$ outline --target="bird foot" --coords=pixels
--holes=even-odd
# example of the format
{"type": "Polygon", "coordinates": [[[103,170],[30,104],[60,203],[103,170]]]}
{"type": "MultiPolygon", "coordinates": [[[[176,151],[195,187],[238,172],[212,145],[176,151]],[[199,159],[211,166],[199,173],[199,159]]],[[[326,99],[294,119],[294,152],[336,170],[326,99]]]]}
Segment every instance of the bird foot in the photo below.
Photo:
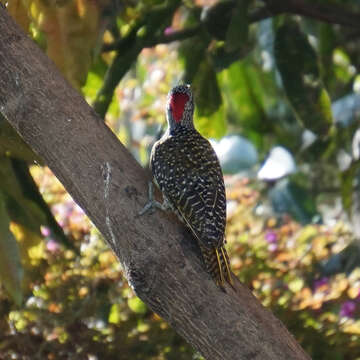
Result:
{"type": "Polygon", "coordinates": [[[167,201],[165,201],[161,203],[154,199],[154,194],[153,183],[149,181],[148,188],[148,196],[149,200],[145,205],[143,209],[137,215],[141,216],[148,212],[152,213],[157,209],[159,209],[165,211],[169,209],[167,201]]]}
{"type": "Polygon", "coordinates": [[[145,204],[144,208],[137,214],[140,216],[141,216],[148,212],[151,214],[155,211],[156,208],[159,209],[163,210],[162,205],[162,204],[155,200],[152,200],[145,204]]]}

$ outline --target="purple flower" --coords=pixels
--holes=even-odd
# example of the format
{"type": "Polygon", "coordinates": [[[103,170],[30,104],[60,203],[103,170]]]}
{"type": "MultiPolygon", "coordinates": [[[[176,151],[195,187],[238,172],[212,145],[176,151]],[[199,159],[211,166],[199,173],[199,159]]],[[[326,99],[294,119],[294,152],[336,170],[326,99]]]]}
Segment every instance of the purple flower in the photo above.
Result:
{"type": "Polygon", "coordinates": [[[268,249],[270,252],[274,252],[278,250],[278,245],[273,243],[272,243],[268,245],[268,249]]]}
{"type": "Polygon", "coordinates": [[[173,33],[174,31],[175,30],[171,27],[167,27],[164,31],[165,36],[166,35],[169,35],[173,33]]]}
{"type": "Polygon", "coordinates": [[[277,234],[275,232],[270,230],[271,231],[267,231],[265,235],[265,239],[269,244],[273,244],[277,242],[278,240],[277,234]]]}
{"type": "Polygon", "coordinates": [[[55,240],[51,239],[47,242],[46,246],[47,250],[52,253],[54,253],[58,251],[59,249],[60,251],[60,247],[59,245],[55,240]]]}
{"type": "Polygon", "coordinates": [[[317,290],[324,285],[327,285],[329,281],[330,280],[326,277],[322,277],[322,278],[317,279],[314,281],[313,288],[315,292],[317,290]]]}
{"type": "Polygon", "coordinates": [[[68,217],[72,214],[74,206],[74,204],[72,201],[68,201],[60,204],[57,204],[53,206],[53,210],[55,214],[56,215],[62,218],[64,218],[68,217]]]}
{"type": "Polygon", "coordinates": [[[347,301],[346,301],[342,304],[340,309],[339,314],[341,317],[345,317],[352,318],[356,309],[356,303],[353,301],[349,300],[347,301]]]}
{"type": "Polygon", "coordinates": [[[50,235],[51,231],[50,231],[49,227],[41,225],[40,230],[41,234],[45,237],[51,236],[50,235]]]}
{"type": "Polygon", "coordinates": [[[75,202],[74,210],[75,212],[81,215],[85,215],[85,213],[83,209],[77,204],[75,202]]]}

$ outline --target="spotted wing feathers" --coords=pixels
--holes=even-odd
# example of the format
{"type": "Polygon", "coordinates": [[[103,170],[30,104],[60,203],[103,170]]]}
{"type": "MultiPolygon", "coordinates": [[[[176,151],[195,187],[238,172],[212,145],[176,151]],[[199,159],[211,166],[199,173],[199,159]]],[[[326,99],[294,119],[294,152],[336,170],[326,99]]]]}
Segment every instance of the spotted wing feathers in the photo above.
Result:
{"type": "Polygon", "coordinates": [[[186,223],[203,246],[208,247],[217,247],[223,244],[226,218],[226,206],[225,189],[221,169],[216,155],[209,142],[193,129],[179,128],[182,130],[159,141],[153,148],[151,159],[151,164],[155,179],[164,195],[172,205],[181,215],[186,223]]]}

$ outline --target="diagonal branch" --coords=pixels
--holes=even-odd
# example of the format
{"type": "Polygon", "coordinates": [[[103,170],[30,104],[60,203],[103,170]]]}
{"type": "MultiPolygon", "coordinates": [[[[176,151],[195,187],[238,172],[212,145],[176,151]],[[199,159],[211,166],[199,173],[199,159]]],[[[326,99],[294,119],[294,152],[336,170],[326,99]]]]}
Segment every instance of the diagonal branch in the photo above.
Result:
{"type": "Polygon", "coordinates": [[[125,38],[120,41],[119,46],[120,47],[112,63],[108,69],[105,77],[103,86],[99,91],[94,102],[94,110],[102,117],[104,117],[112,100],[115,89],[122,78],[136,60],[140,52],[159,30],[163,29],[165,25],[169,22],[174,12],[180,4],[180,0],[172,0],[171,2],[167,2],[163,5],[156,6],[145,15],[139,19],[125,38]]]}
{"type": "MultiPolygon", "coordinates": [[[[190,27],[175,31],[173,33],[166,35],[165,34],[150,38],[145,42],[143,44],[144,47],[152,47],[161,44],[168,44],[172,42],[183,40],[190,38],[199,34],[204,24],[200,21],[199,23],[190,27]]],[[[115,41],[112,43],[103,45],[102,50],[103,52],[116,51],[120,53],[126,50],[128,46],[128,37],[115,41]]],[[[273,16],[277,13],[273,10],[271,11],[264,7],[256,11],[249,15],[250,23],[253,23],[273,16]]]]}
{"type": "Polygon", "coordinates": [[[66,82],[49,59],[40,50],[14,23],[4,9],[0,8],[0,112],[24,139],[45,161],[76,201],[85,211],[104,236],[121,263],[128,281],[138,296],[152,309],[165,319],[171,326],[208,359],[258,359],[267,360],[310,359],[280,322],[254,298],[250,291],[235,278],[236,293],[228,286],[226,294],[218,288],[204,270],[188,234],[181,225],[171,217],[160,213],[150,216],[138,217],[138,213],[146,201],[147,175],[100,118],[87,104],[83,97],[66,82]]]}
{"type": "MultiPolygon", "coordinates": [[[[176,31],[168,35],[161,35],[153,38],[149,38],[146,42],[142,43],[144,47],[151,47],[155,46],[159,44],[167,44],[176,41],[183,40],[189,38],[198,34],[202,24],[198,24],[191,27],[182,30],[176,31]]],[[[115,50],[120,52],[124,51],[127,47],[127,42],[125,38],[119,40],[112,43],[103,45],[102,50],[104,52],[114,51],[115,50]]]]}

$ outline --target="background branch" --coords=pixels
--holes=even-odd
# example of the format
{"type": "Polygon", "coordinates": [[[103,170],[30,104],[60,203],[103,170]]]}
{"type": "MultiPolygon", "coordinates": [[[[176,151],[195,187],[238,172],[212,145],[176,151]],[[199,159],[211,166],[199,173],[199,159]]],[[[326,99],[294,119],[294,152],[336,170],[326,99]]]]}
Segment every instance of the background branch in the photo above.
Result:
{"type": "Polygon", "coordinates": [[[14,23],[4,9],[0,9],[0,112],[14,127],[24,139],[45,161],[102,233],[122,264],[127,279],[139,297],[151,308],[171,324],[182,336],[208,359],[308,359],[308,357],[281,323],[253,297],[250,291],[235,279],[236,293],[230,287],[225,294],[217,287],[204,270],[189,235],[174,218],[161,213],[150,216],[137,217],[138,212],[146,201],[147,175],[104,123],[79,94],[65,81],[52,63],[41,51],[14,23]]]}
{"type": "Polygon", "coordinates": [[[332,24],[336,24],[349,27],[360,28],[360,14],[345,10],[343,6],[339,6],[335,4],[331,4],[317,3],[313,1],[311,3],[304,0],[290,0],[286,1],[278,0],[263,0],[266,4],[270,12],[275,12],[276,14],[283,13],[290,13],[295,15],[299,15],[315,19],[315,20],[322,21],[332,24]]]}
{"type": "MultiPolygon", "coordinates": [[[[349,12],[333,4],[323,5],[325,4],[309,4],[301,0],[291,0],[286,2],[277,0],[263,0],[267,5],[254,11],[249,14],[249,22],[253,23],[284,13],[290,13],[307,17],[333,24],[337,24],[350,27],[360,28],[360,14],[349,12]]],[[[176,41],[188,39],[198,34],[203,24],[199,23],[191,27],[176,31],[168,35],[161,35],[150,39],[144,44],[144,47],[152,47],[161,44],[167,44],[176,41]]],[[[102,52],[117,51],[122,52],[126,50],[129,45],[129,36],[109,44],[104,44],[102,48],[102,52]]]]}

